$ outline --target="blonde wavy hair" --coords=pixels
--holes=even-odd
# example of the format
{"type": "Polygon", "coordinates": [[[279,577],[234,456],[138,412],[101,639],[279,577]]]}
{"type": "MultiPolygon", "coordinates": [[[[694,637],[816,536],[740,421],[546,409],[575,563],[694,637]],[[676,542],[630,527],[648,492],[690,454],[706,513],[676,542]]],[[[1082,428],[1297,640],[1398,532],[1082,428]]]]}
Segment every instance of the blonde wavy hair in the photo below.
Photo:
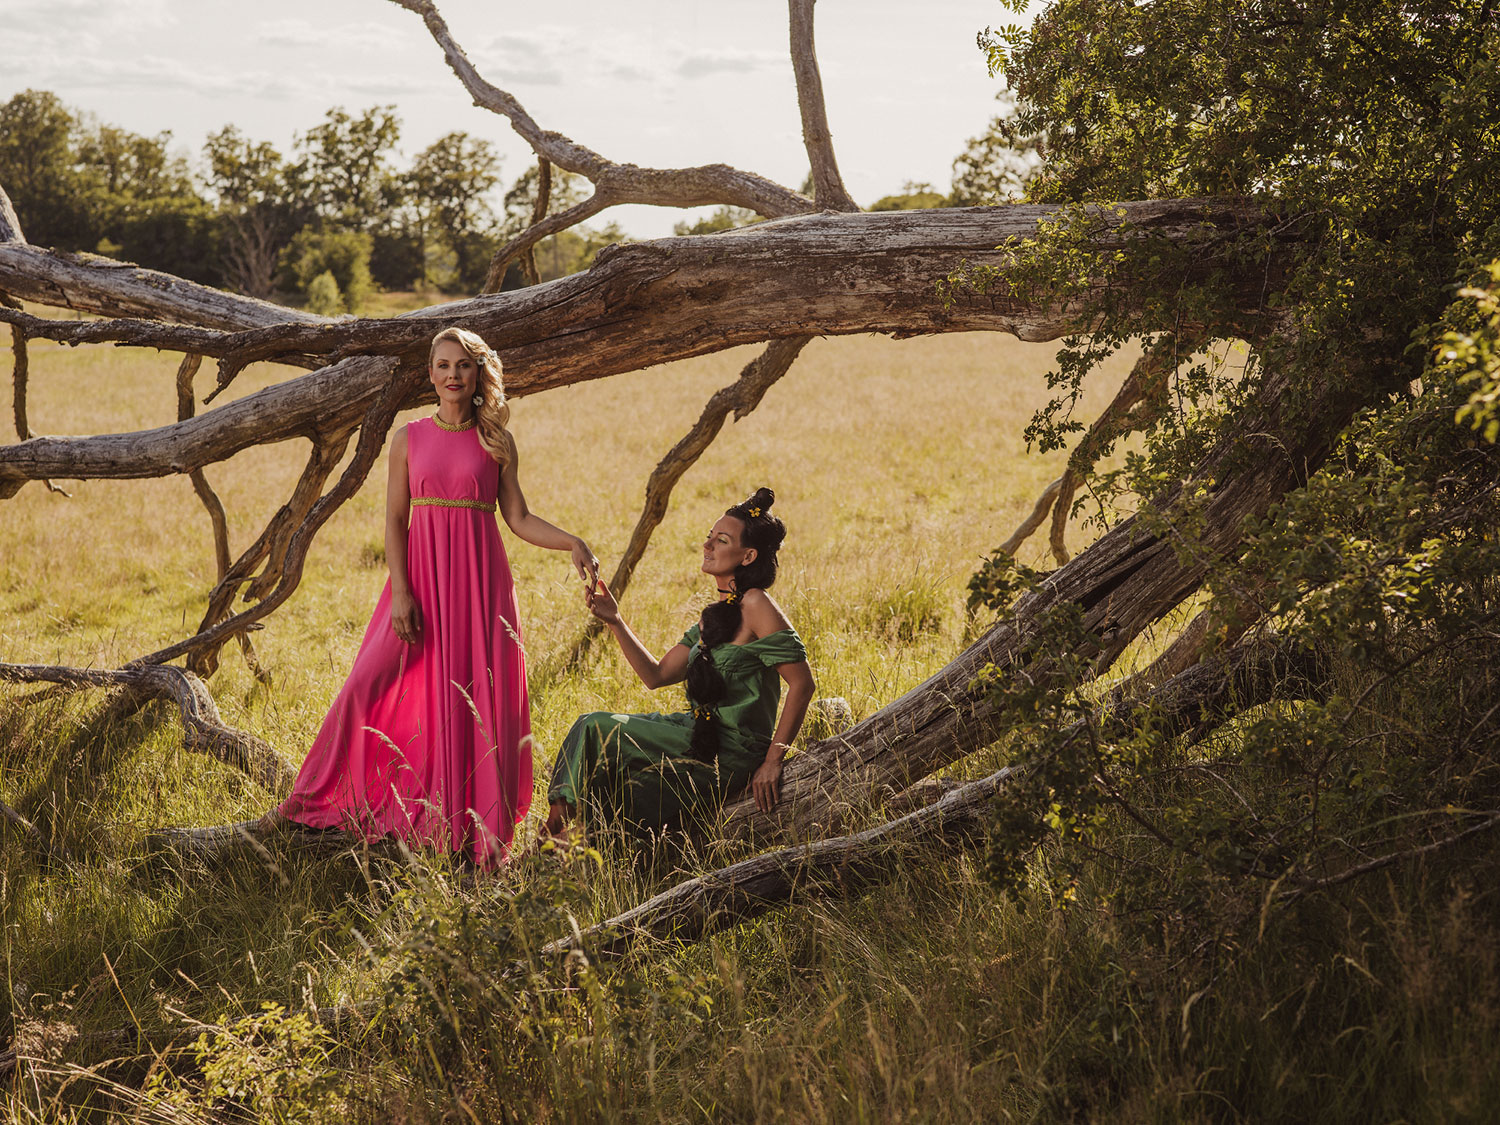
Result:
{"type": "Polygon", "coordinates": [[[501,360],[491,347],[476,333],[457,327],[447,327],[433,337],[429,353],[429,366],[433,361],[437,348],[444,340],[451,340],[459,344],[480,367],[476,390],[484,400],[475,410],[479,438],[482,445],[504,470],[511,460],[512,441],[507,428],[510,417],[510,408],[505,396],[501,360]]]}

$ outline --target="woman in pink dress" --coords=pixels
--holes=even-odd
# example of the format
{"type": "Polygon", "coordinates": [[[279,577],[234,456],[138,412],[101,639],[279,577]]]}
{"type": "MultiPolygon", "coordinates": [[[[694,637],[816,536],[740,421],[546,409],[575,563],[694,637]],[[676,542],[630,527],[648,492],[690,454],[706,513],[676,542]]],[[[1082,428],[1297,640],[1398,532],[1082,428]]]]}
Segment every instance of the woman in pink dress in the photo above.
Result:
{"type": "Polygon", "coordinates": [[[393,437],[390,451],[385,544],[389,577],[347,679],[311,747],[291,793],[276,812],[307,827],[340,827],[371,839],[390,834],[409,841],[461,853],[486,867],[503,860],[517,824],[528,812],[532,789],[532,750],[525,664],[510,569],[494,516],[497,507],[511,531],[533,545],[568,552],[578,573],[592,587],[599,565],[585,542],[530,512],[518,481],[516,445],[511,437],[498,357],[478,335],[447,327],[431,343],[429,374],[440,403],[436,415],[409,423],[393,437]]]}

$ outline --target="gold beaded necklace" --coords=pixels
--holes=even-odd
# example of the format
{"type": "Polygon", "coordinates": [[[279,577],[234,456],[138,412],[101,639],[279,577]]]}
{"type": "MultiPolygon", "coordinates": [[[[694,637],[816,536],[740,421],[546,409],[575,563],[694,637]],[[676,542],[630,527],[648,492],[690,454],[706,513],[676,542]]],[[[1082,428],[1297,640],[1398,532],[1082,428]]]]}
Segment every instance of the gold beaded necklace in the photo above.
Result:
{"type": "Polygon", "coordinates": [[[452,424],[445,421],[440,416],[434,415],[433,420],[438,427],[443,430],[449,432],[462,432],[474,428],[477,423],[477,419],[471,416],[467,422],[456,424],[452,424]]]}

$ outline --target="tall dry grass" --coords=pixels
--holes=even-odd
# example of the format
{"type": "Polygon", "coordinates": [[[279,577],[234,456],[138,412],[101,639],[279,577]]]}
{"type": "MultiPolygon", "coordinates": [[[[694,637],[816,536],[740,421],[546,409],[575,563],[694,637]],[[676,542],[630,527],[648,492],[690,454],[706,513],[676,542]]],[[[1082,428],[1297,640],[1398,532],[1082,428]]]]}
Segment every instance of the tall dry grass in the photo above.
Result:
{"type": "MultiPolygon", "coordinates": [[[[1500,1091],[1500,1008],[1495,957],[1500,931],[1492,890],[1465,877],[1374,882],[1262,916],[1256,888],[1233,887],[1171,916],[1125,910],[1113,882],[1140,860],[1141,832],[1123,816],[1083,875],[1071,909],[1020,908],[994,891],[976,857],[924,848],[893,857],[887,884],[854,900],[803,905],[689,946],[658,945],[621,965],[542,966],[538,946],[575,925],[612,914],[712,859],[614,847],[565,857],[528,853],[498,876],[478,878],[444,858],[383,846],[242,855],[209,869],[182,865],[143,846],[149,827],[255,816],[269,798],[240,775],[182,749],[174,716],[161,706],[120,722],[91,697],[43,697],[9,688],[0,697],[0,797],[32,818],[69,858],[44,867],[15,832],[0,832],[0,953],[7,998],[0,1035],[27,1055],[3,1101],[14,1121],[463,1121],[1484,1120],[1500,1091]],[[198,1048],[157,1057],[131,1031],[210,1022],[198,1048]],[[326,1030],[299,1013],[351,1003],[377,1014],[326,1030]]],[[[817,340],[754,416],[730,428],[684,482],[624,605],[648,644],[670,645],[708,593],[696,569],[698,535],[717,513],[761,483],[775,486],[790,532],[777,595],[809,643],[821,688],[864,716],[938,669],[963,643],[963,586],[980,555],[1009,533],[1059,467],[1057,457],[1025,456],[1017,435],[1043,394],[1048,351],[979,335],[926,340],[817,340]]],[[[185,481],[89,483],[67,500],[30,486],[0,509],[0,659],[112,666],[193,628],[212,577],[208,523],[185,481]]],[[[535,510],[589,537],[607,567],[627,539],[648,470],[750,354],[741,350],[517,402],[522,479],[535,510]]],[[[343,678],[381,584],[382,465],[369,486],[331,520],[313,551],[301,591],[255,638],[274,683],[257,686],[231,651],[211,685],[226,717],[298,759],[343,678]]],[[[573,670],[565,660],[585,621],[565,559],[511,543],[529,656],[539,766],[579,711],[673,705],[642,690],[607,647],[573,670]]],[[[34,428],[70,434],[160,424],[174,413],[171,359],[34,346],[34,428]]],[[[304,450],[290,442],[209,469],[242,547],[292,486],[304,450]]],[[[1162,770],[1163,806],[1198,774],[1162,770]]],[[[1090,411],[1111,392],[1108,373],[1091,390],[1090,411]]],[[[238,394],[274,376],[251,370],[238,394]]]]}

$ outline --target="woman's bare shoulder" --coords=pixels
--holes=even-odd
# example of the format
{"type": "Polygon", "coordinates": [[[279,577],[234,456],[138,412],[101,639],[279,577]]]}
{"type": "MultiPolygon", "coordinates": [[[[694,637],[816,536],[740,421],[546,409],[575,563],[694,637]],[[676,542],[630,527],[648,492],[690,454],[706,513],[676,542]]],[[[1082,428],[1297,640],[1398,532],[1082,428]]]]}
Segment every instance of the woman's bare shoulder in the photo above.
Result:
{"type": "Polygon", "coordinates": [[[789,628],[790,624],[786,616],[774,599],[763,589],[755,588],[746,592],[742,601],[742,610],[745,620],[757,637],[762,637],[789,628]]]}

